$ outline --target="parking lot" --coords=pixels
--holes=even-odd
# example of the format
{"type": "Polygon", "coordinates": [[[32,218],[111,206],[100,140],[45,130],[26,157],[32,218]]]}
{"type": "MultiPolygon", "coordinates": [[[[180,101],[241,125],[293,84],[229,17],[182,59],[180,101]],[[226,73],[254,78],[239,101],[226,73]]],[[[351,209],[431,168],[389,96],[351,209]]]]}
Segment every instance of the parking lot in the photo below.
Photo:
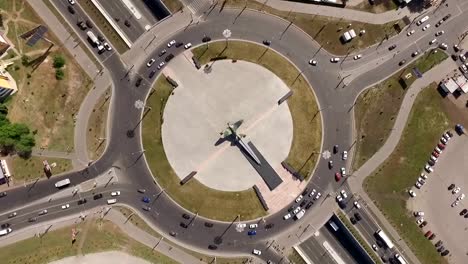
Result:
{"type": "MultiPolygon", "coordinates": [[[[453,137],[449,140],[445,149],[440,155],[434,167],[434,171],[429,174],[425,184],[419,189],[413,188],[417,196],[409,200],[408,207],[410,211],[424,211],[424,219],[428,224],[422,228],[421,237],[429,230],[433,232],[437,236],[432,241],[434,244],[440,240],[443,240],[443,246],[450,251],[448,256],[451,263],[466,263],[468,248],[468,219],[460,215],[461,211],[468,207],[468,199],[462,199],[458,205],[453,207],[451,206],[457,199],[460,195],[464,193],[468,194],[468,180],[466,180],[468,168],[468,139],[466,135],[458,136],[455,132],[453,137]],[[454,195],[449,188],[451,184],[455,185],[454,189],[460,186],[460,191],[454,195]]],[[[428,160],[431,154],[428,153],[428,160]]]]}

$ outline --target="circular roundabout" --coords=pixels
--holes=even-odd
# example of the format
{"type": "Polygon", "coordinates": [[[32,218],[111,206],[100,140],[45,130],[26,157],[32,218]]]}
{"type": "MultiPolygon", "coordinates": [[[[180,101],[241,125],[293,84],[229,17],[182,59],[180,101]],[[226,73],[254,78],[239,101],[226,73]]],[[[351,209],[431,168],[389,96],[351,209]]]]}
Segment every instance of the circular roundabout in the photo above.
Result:
{"type": "Polygon", "coordinates": [[[231,222],[234,217],[240,217],[244,220],[254,219],[277,211],[266,211],[253,188],[257,186],[262,196],[282,196],[289,201],[288,190],[291,181],[296,181],[282,166],[283,161],[307,178],[316,165],[321,141],[321,121],[316,100],[311,87],[292,63],[268,47],[241,41],[221,42],[196,47],[173,59],[168,67],[164,69],[156,81],[154,92],[150,93],[146,103],[151,109],[143,122],[142,131],[146,160],[156,180],[171,198],[184,208],[207,218],[231,222]],[[193,56],[198,59],[202,67],[197,69],[189,58],[193,56]],[[166,80],[168,76],[177,82],[176,89],[166,80]]]}

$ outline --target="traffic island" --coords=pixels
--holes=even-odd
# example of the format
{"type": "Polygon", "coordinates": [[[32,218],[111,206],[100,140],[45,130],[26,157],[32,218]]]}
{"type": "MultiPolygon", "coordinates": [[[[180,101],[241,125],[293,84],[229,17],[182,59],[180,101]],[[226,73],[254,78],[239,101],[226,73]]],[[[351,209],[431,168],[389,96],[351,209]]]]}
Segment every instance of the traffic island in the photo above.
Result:
{"type": "MultiPolygon", "coordinates": [[[[228,191],[212,188],[200,178],[206,166],[193,166],[180,175],[172,164],[171,153],[167,154],[163,128],[173,121],[168,119],[165,113],[168,101],[170,106],[183,91],[178,88],[175,91],[162,75],[157,79],[155,88],[148,98],[146,103],[152,110],[144,120],[142,130],[146,159],[153,174],[157,181],[175,201],[188,210],[211,219],[230,221],[239,215],[244,220],[257,218],[267,214],[251,185],[247,189],[228,191]],[[180,180],[192,171],[199,172],[193,178],[181,187],[180,180]],[[174,98],[168,97],[173,93],[174,98]]],[[[210,43],[209,48],[202,46],[191,51],[198,59],[201,65],[205,65],[211,58],[218,57],[221,51],[229,64],[235,63],[242,65],[248,62],[262,66],[277,76],[294,93],[288,100],[281,105],[288,108],[292,118],[293,130],[289,150],[283,158],[290,164],[305,175],[309,176],[317,161],[321,138],[321,124],[320,115],[315,115],[318,111],[317,103],[311,89],[306,81],[293,65],[280,55],[269,49],[255,44],[237,41],[231,41],[226,49],[225,42],[210,43]],[[316,118],[310,119],[314,114],[316,118]]],[[[206,73],[200,69],[199,74],[209,76],[215,74],[225,62],[220,61],[210,65],[212,72],[206,73]]],[[[241,129],[239,134],[232,134],[240,138],[249,137],[249,120],[247,115],[246,120],[246,132],[241,129]]],[[[272,102],[278,107],[277,101],[289,91],[285,91],[278,94],[272,102]]],[[[228,172],[220,171],[218,176],[227,181],[234,180],[226,176],[228,172]]],[[[218,127],[214,126],[213,135],[219,135],[219,131],[226,129],[225,125],[218,127]]],[[[225,170],[235,170],[239,167],[234,164],[224,164],[225,170]]],[[[197,103],[216,104],[213,100],[205,99],[197,103]]],[[[196,143],[197,135],[188,132],[196,143]]],[[[267,160],[271,158],[267,151],[264,155],[267,160]]],[[[167,68],[167,72],[180,66],[167,68]]],[[[178,81],[177,74],[170,76],[178,81]]],[[[182,82],[181,89],[188,89],[182,82]]],[[[226,120],[221,122],[234,122],[237,120],[226,120]]],[[[282,168],[280,163],[284,160],[278,160],[278,166],[282,168]]],[[[260,153],[264,148],[259,144],[260,153]]],[[[246,154],[244,160],[252,154],[246,154]]],[[[274,134],[275,130],[267,130],[274,134]]],[[[234,148],[226,144],[226,148],[234,148]]],[[[230,97],[227,94],[226,103],[230,97]]],[[[179,142],[185,142],[182,137],[179,142]]],[[[252,88],[261,84],[254,84],[252,88]]],[[[211,145],[218,144],[212,141],[211,145]]],[[[187,131],[182,128],[180,132],[187,131]]],[[[183,118],[181,113],[178,118],[183,118]]],[[[184,163],[190,164],[191,160],[184,163]]],[[[280,137],[278,141],[284,140],[280,137]]],[[[239,104],[241,110],[243,106],[239,104]]],[[[192,111],[187,108],[187,112],[192,111]]]]}

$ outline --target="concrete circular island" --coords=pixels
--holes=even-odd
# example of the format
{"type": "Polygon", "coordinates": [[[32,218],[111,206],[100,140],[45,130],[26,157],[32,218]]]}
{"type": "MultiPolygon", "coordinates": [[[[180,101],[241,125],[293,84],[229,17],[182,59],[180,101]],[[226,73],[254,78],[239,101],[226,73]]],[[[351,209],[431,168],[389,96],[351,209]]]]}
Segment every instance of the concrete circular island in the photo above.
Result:
{"type": "Polygon", "coordinates": [[[293,123],[288,104],[278,104],[278,100],[290,91],[287,85],[273,73],[260,65],[244,61],[221,60],[215,62],[210,71],[198,70],[182,56],[174,60],[171,68],[183,73],[175,75],[179,84],[165,106],[162,130],[162,141],[168,160],[181,180],[192,171],[196,171],[196,179],[210,188],[225,191],[240,191],[250,188],[258,182],[262,180],[238,144],[220,134],[228,128],[227,123],[233,124],[242,120],[237,132],[242,141],[253,144],[273,169],[278,169],[289,154],[293,138],[293,123]]]}

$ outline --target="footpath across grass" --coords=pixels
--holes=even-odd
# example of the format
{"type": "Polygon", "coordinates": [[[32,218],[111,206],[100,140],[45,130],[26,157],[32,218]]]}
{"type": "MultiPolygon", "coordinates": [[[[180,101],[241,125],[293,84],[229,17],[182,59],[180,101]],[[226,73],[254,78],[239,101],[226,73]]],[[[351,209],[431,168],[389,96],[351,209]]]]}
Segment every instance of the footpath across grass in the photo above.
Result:
{"type": "Polygon", "coordinates": [[[432,84],[418,95],[411,111],[408,121],[401,138],[395,150],[383,164],[364,181],[364,188],[371,198],[409,246],[421,262],[425,264],[447,263],[445,259],[440,256],[431,242],[425,238],[419,227],[415,224],[413,215],[406,208],[406,204],[409,197],[407,190],[411,188],[425,165],[428,157],[443,132],[448,128],[450,123],[443,109],[443,100],[436,89],[436,84],[432,84]]]}
{"type": "Polygon", "coordinates": [[[356,139],[355,152],[353,160],[353,170],[357,170],[361,166],[381,148],[390,134],[402,102],[407,90],[416,79],[412,71],[413,68],[418,68],[421,73],[424,73],[447,58],[447,54],[439,50],[435,54],[433,51],[423,55],[413,63],[382,82],[360,94],[358,98],[354,109],[356,130],[356,139]],[[407,79],[404,77],[411,72],[411,77],[407,79]]]}
{"type": "MultiPolygon", "coordinates": [[[[349,52],[356,52],[360,50],[382,41],[386,38],[398,34],[393,25],[396,23],[403,24],[400,20],[381,25],[369,24],[356,21],[352,21],[327,17],[325,13],[323,16],[292,12],[288,11],[280,11],[269,6],[262,1],[248,0],[226,0],[219,3],[227,7],[234,7],[239,8],[239,12],[245,7],[256,10],[260,10],[280,17],[293,23],[303,30],[313,38],[328,51],[333,54],[340,55],[345,55],[349,52]],[[340,39],[343,33],[353,28],[358,35],[361,29],[366,31],[365,35],[359,36],[350,42],[342,44],[340,39]]],[[[280,32],[285,29],[277,29],[280,32]]]]}
{"type": "Polygon", "coordinates": [[[85,254],[114,250],[121,251],[145,259],[151,263],[174,264],[177,262],[128,237],[115,225],[111,221],[91,219],[91,223],[84,222],[72,227],[67,227],[49,232],[42,237],[36,237],[24,240],[8,246],[2,247],[0,254],[1,264],[44,264],[70,256],[74,256],[80,253],[85,254]],[[71,228],[75,228],[78,232],[77,238],[75,243],[71,244],[71,228]]]}

